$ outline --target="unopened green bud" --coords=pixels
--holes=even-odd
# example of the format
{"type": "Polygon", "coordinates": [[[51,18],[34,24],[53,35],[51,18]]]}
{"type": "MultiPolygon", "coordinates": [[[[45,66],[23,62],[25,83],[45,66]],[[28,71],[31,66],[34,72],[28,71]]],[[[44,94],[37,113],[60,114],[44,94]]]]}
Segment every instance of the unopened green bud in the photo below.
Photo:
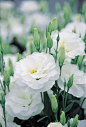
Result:
{"type": "Polygon", "coordinates": [[[59,50],[57,56],[59,62],[59,66],[62,67],[63,64],[65,59],[65,48],[63,44],[62,45],[59,50]]]}
{"type": "Polygon", "coordinates": [[[73,78],[74,74],[72,74],[68,81],[67,86],[69,89],[73,84],[73,78]]]}
{"type": "Polygon", "coordinates": [[[77,14],[77,20],[81,22],[81,14],[77,14]]]}
{"type": "Polygon", "coordinates": [[[52,109],[53,112],[56,113],[57,113],[58,109],[58,103],[56,98],[55,95],[52,95],[51,103],[52,109]]]}
{"type": "Polygon", "coordinates": [[[63,125],[65,125],[66,121],[65,112],[63,110],[60,116],[60,123],[63,125]]]}
{"type": "Polygon", "coordinates": [[[66,2],[64,7],[64,9],[63,7],[65,21],[68,22],[70,19],[70,13],[71,11],[69,6],[66,2]]]}
{"type": "Polygon", "coordinates": [[[82,9],[82,13],[85,14],[86,12],[86,2],[83,2],[82,9]]]}
{"type": "Polygon", "coordinates": [[[48,27],[48,26],[46,26],[46,37],[47,39],[48,27]]]}
{"type": "Polygon", "coordinates": [[[10,82],[10,77],[9,72],[5,67],[4,69],[4,80],[7,86],[8,86],[10,82]]]}
{"type": "Polygon", "coordinates": [[[52,21],[52,31],[53,31],[57,30],[58,26],[57,19],[55,16],[52,21]]]}
{"type": "Polygon", "coordinates": [[[68,120],[67,123],[67,127],[71,127],[70,120],[68,120]]]}
{"type": "Polygon", "coordinates": [[[51,20],[48,25],[48,31],[50,34],[51,36],[52,27],[51,20]]]}
{"type": "Polygon", "coordinates": [[[50,50],[51,49],[53,45],[53,41],[52,41],[49,31],[47,34],[47,46],[50,50]]]}
{"type": "Polygon", "coordinates": [[[10,76],[13,76],[14,74],[13,65],[11,63],[10,66],[9,72],[10,76]]]}
{"type": "Polygon", "coordinates": [[[46,12],[47,8],[48,10],[48,6],[49,6],[47,1],[41,1],[40,6],[40,11],[45,12],[46,12]]]}
{"type": "Polygon", "coordinates": [[[83,55],[81,56],[79,56],[77,62],[79,69],[81,69],[81,67],[83,59],[83,55]]]}
{"type": "Polygon", "coordinates": [[[34,44],[38,52],[40,49],[40,40],[37,28],[34,28],[34,44]]]}
{"type": "Polygon", "coordinates": [[[77,114],[73,120],[72,127],[77,127],[78,123],[78,119],[79,115],[77,114]]]}
{"type": "Polygon", "coordinates": [[[56,2],[55,7],[57,13],[61,11],[61,6],[58,2],[57,4],[56,2]]]}
{"type": "Polygon", "coordinates": [[[45,35],[43,35],[42,38],[42,48],[45,49],[47,44],[47,39],[45,35]]]}
{"type": "Polygon", "coordinates": [[[32,54],[34,52],[33,49],[33,39],[31,38],[29,38],[29,43],[30,53],[32,54]]]}
{"type": "Polygon", "coordinates": [[[75,1],[76,0],[70,0],[72,7],[74,5],[75,1]]]}
{"type": "Polygon", "coordinates": [[[18,52],[17,54],[17,61],[20,61],[22,58],[20,54],[18,52]]]}

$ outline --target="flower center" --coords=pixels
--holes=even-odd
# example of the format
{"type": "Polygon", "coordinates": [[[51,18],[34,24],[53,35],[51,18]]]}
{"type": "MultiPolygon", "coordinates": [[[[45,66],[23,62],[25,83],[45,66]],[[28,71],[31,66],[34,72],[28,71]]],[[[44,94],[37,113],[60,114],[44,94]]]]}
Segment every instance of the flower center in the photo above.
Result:
{"type": "Polygon", "coordinates": [[[62,44],[63,46],[65,42],[62,42],[62,44]]]}
{"type": "Polygon", "coordinates": [[[33,69],[32,70],[30,73],[32,74],[38,71],[33,69]]]}

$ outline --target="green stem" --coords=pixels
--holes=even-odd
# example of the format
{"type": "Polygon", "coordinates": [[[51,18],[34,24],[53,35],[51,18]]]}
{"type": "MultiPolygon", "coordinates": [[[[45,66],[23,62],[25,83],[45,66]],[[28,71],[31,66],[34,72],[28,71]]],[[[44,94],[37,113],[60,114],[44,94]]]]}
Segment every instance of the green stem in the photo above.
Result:
{"type": "Polygon", "coordinates": [[[61,77],[61,72],[62,66],[60,66],[60,75],[61,77]]]}
{"type": "Polygon", "coordinates": [[[65,108],[64,98],[65,96],[65,84],[64,86],[64,90],[63,101],[63,112],[65,108]]]}
{"type": "Polygon", "coordinates": [[[47,45],[46,47],[46,54],[47,52],[47,45]]]}
{"type": "Polygon", "coordinates": [[[69,88],[68,86],[67,90],[65,102],[65,108],[66,106],[67,99],[69,88]]]}
{"type": "Polygon", "coordinates": [[[56,119],[55,122],[58,122],[57,115],[57,113],[54,113],[55,119],[56,119]]]}
{"type": "Polygon", "coordinates": [[[51,52],[51,48],[49,48],[49,55],[51,52]]]}

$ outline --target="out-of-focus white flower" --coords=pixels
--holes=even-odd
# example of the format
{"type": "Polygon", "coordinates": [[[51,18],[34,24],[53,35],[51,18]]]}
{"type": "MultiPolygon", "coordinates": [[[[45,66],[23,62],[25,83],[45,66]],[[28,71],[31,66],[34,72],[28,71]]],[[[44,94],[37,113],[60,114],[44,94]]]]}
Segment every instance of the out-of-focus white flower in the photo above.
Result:
{"type": "Polygon", "coordinates": [[[24,30],[22,24],[21,24],[19,19],[14,18],[10,18],[10,20],[8,22],[10,26],[11,35],[12,37],[15,36],[23,36],[24,32],[24,30]]]}
{"type": "Polygon", "coordinates": [[[1,11],[0,15],[1,19],[6,18],[11,14],[11,11],[14,7],[14,2],[10,1],[1,1],[0,4],[0,13],[1,11]]]}
{"type": "MultiPolygon", "coordinates": [[[[21,126],[16,124],[16,123],[11,122],[7,122],[7,127],[21,127],[21,126]]],[[[5,124],[3,122],[2,127],[5,127],[5,124]]]]}
{"type": "Polygon", "coordinates": [[[76,21],[80,21],[84,22],[84,16],[81,14],[80,13],[76,14],[74,16],[74,13],[71,17],[71,18],[73,22],[76,21]]]}
{"type": "Polygon", "coordinates": [[[54,84],[56,79],[57,80],[59,77],[59,73],[60,73],[58,69],[56,72],[56,66],[55,61],[52,55],[48,54],[42,52],[42,53],[35,52],[31,55],[30,55],[16,63],[16,65],[14,73],[14,77],[16,81],[15,81],[19,87],[25,89],[23,88],[27,87],[33,91],[34,89],[34,91],[38,91],[43,92],[49,90],[54,84]]]}
{"type": "Polygon", "coordinates": [[[3,117],[3,110],[0,104],[0,121],[1,125],[3,120],[4,122],[3,117]]]}
{"type": "Polygon", "coordinates": [[[32,24],[33,28],[36,27],[37,27],[37,29],[42,31],[46,29],[46,25],[48,25],[49,21],[50,21],[49,16],[41,13],[35,13],[31,15],[29,19],[29,17],[26,18],[26,22],[27,26],[31,26],[32,24]]]}
{"type": "MultiPolygon", "coordinates": [[[[73,94],[71,95],[75,96],[79,98],[83,96],[85,91],[83,88],[85,87],[84,84],[85,86],[85,81],[83,77],[84,77],[84,72],[77,69],[79,68],[75,65],[67,63],[68,64],[66,64],[62,66],[61,75],[60,79],[58,80],[58,84],[61,89],[64,90],[64,82],[66,81],[67,84],[68,82],[68,81],[71,75],[74,74],[73,79],[73,84],[70,88],[68,93],[73,94]]],[[[67,91],[67,86],[65,90],[67,91]]]]}
{"type": "Polygon", "coordinates": [[[75,30],[78,37],[79,37],[81,33],[81,38],[83,39],[85,35],[86,29],[86,23],[77,21],[69,23],[68,23],[65,28],[64,27],[61,31],[67,32],[71,32],[75,30]]]}
{"type": "MultiPolygon", "coordinates": [[[[66,58],[70,57],[71,58],[75,58],[75,56],[80,55],[84,55],[85,54],[84,49],[85,49],[85,45],[81,38],[78,38],[76,34],[71,32],[72,33],[66,32],[60,32],[59,35],[60,39],[58,43],[58,52],[62,44],[63,46],[64,44],[65,50],[65,52],[66,58]]],[[[55,32],[54,30],[51,34],[51,37],[53,41],[53,46],[51,50],[52,53],[55,53],[56,48],[57,44],[57,39],[58,33],[57,29],[55,32]]]]}
{"type": "Polygon", "coordinates": [[[17,89],[14,89],[10,91],[10,92],[6,94],[5,98],[6,100],[6,104],[5,102],[7,112],[12,116],[17,117],[20,119],[21,119],[25,120],[31,118],[29,117],[34,116],[40,113],[44,107],[43,103],[41,101],[41,94],[39,92],[31,93],[31,92],[27,90],[23,92],[22,91],[17,89]]]}
{"type": "Polygon", "coordinates": [[[24,13],[28,13],[36,11],[38,11],[40,7],[39,8],[39,4],[35,1],[23,1],[20,6],[20,11],[24,13]]]}
{"type": "Polygon", "coordinates": [[[65,127],[59,122],[52,122],[54,123],[50,123],[47,127],[65,127]]]}
{"type": "MultiPolygon", "coordinates": [[[[78,126],[76,127],[86,127],[86,120],[78,120],[78,126]]],[[[70,121],[71,125],[73,122],[73,118],[71,118],[70,121]]],[[[67,127],[67,124],[65,124],[65,127],[67,127]]]]}
{"type": "Polygon", "coordinates": [[[9,58],[11,61],[14,69],[16,64],[17,59],[17,55],[15,54],[6,54],[5,56],[4,54],[4,58],[3,56],[5,63],[5,68],[9,69],[9,58]]]}

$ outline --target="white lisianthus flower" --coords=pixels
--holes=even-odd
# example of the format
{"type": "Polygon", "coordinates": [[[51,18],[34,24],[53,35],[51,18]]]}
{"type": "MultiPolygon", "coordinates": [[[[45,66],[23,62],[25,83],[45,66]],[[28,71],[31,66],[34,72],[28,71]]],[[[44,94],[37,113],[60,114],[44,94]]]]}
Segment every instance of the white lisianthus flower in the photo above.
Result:
{"type": "Polygon", "coordinates": [[[71,18],[73,22],[76,21],[84,22],[84,16],[82,14],[78,13],[77,14],[73,14],[71,17],[71,18]]]}
{"type": "MultiPolygon", "coordinates": [[[[7,127],[21,127],[21,126],[16,124],[16,123],[11,122],[7,122],[7,127]]],[[[5,124],[3,122],[2,127],[5,127],[5,124]]]]}
{"type": "Polygon", "coordinates": [[[52,122],[54,123],[50,123],[47,127],[65,127],[59,122],[52,122]]]}
{"type": "MultiPolygon", "coordinates": [[[[66,32],[60,32],[59,35],[60,39],[58,43],[58,52],[62,44],[63,46],[64,44],[65,50],[65,52],[66,58],[70,57],[71,58],[75,58],[75,56],[80,55],[84,55],[85,54],[84,49],[85,49],[85,45],[81,38],[78,38],[76,34],[71,32],[72,33],[66,32]]],[[[55,53],[56,48],[57,44],[57,39],[58,33],[57,29],[55,32],[54,30],[51,34],[51,37],[53,41],[53,46],[51,50],[52,53],[55,53]]]]}
{"type": "Polygon", "coordinates": [[[5,63],[5,68],[9,69],[9,58],[11,61],[14,69],[16,64],[17,59],[17,55],[15,54],[6,54],[5,56],[4,54],[4,58],[3,56],[5,63]]]}
{"type": "MultiPolygon", "coordinates": [[[[83,96],[85,91],[84,91],[83,87],[84,89],[85,81],[83,77],[84,77],[84,72],[77,69],[79,68],[75,65],[67,63],[68,64],[63,65],[62,68],[61,72],[61,76],[58,81],[58,84],[61,89],[64,90],[64,82],[66,81],[67,84],[68,82],[68,81],[71,75],[74,74],[73,79],[73,84],[70,88],[68,93],[72,94],[74,96],[79,98],[83,96]]],[[[65,91],[67,91],[67,87],[66,86],[65,91]]]]}
{"type": "Polygon", "coordinates": [[[14,7],[14,2],[10,1],[0,1],[0,12],[1,10],[0,16],[2,20],[3,18],[6,19],[9,15],[10,17],[11,11],[14,7]]]}
{"type": "Polygon", "coordinates": [[[35,1],[23,1],[20,6],[20,11],[24,13],[28,13],[36,11],[38,11],[40,7],[39,8],[39,4],[35,1]]]}
{"type": "Polygon", "coordinates": [[[79,37],[81,33],[81,38],[83,39],[85,35],[86,27],[86,23],[77,21],[69,23],[68,23],[65,28],[64,27],[61,31],[67,32],[71,32],[75,30],[78,37],[79,37]]]}
{"type": "Polygon", "coordinates": [[[16,68],[15,66],[14,74],[15,82],[16,82],[18,87],[20,87],[20,89],[24,89],[26,87],[27,89],[27,87],[33,91],[37,91],[42,92],[46,91],[52,88],[52,87],[55,83],[55,79],[56,81],[59,77],[59,69],[56,70],[56,66],[55,61],[52,55],[48,54],[42,52],[42,53],[35,52],[31,55],[30,55],[16,63],[16,68]]]}
{"type": "MultiPolygon", "coordinates": [[[[37,27],[37,29],[42,31],[46,29],[46,25],[49,23],[50,19],[48,15],[40,13],[35,13],[31,15],[29,19],[29,17],[26,18],[25,24],[26,22],[26,28],[27,26],[28,25],[34,27],[32,28],[37,27]]],[[[29,28],[28,27],[28,29],[29,29],[29,28]]]]}
{"type": "Polygon", "coordinates": [[[41,100],[41,94],[38,92],[32,93],[29,91],[28,90],[24,91],[24,92],[18,89],[14,89],[12,90],[8,93],[7,93],[5,97],[6,101],[6,104],[5,102],[7,112],[12,116],[17,117],[20,119],[24,120],[28,119],[32,116],[38,115],[42,110],[43,110],[44,106],[41,100]]]}

